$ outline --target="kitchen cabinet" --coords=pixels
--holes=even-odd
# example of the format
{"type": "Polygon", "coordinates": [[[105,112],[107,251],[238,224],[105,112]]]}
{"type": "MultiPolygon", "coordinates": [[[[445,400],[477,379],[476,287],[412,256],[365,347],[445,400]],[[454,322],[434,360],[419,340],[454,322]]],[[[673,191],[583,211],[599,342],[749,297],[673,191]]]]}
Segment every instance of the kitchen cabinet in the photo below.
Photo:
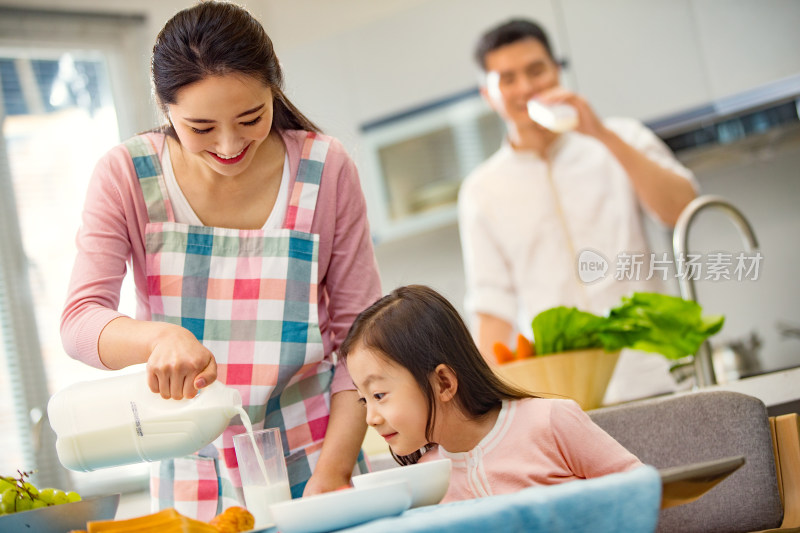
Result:
{"type": "Polygon", "coordinates": [[[711,98],[715,100],[748,90],[770,82],[800,73],[800,30],[800,3],[795,0],[773,0],[766,2],[751,0],[695,0],[692,4],[700,53],[703,59],[711,98]]]}
{"type": "Polygon", "coordinates": [[[736,392],[749,395],[760,399],[766,406],[770,415],[775,416],[788,413],[797,412],[800,407],[800,393],[796,385],[800,380],[800,367],[768,373],[705,388],[704,390],[722,390],[736,392]]]}
{"type": "Polygon", "coordinates": [[[474,45],[481,33],[491,26],[514,17],[527,16],[535,18],[552,31],[555,44],[559,44],[556,13],[550,0],[497,0],[489,6],[483,0],[439,0],[425,2],[387,18],[381,19],[348,32],[344,38],[347,44],[346,54],[351,77],[350,84],[354,93],[355,117],[361,124],[406,111],[461,92],[477,84],[478,69],[472,58],[474,45]]]}
{"type": "Polygon", "coordinates": [[[567,39],[569,67],[575,78],[577,91],[583,94],[601,116],[626,116],[646,120],[707,103],[710,97],[704,69],[704,62],[699,49],[692,4],[689,0],[661,0],[644,2],[637,0],[605,0],[601,2],[587,2],[583,0],[563,0],[560,4],[562,22],[567,39]]]}
{"type": "Polygon", "coordinates": [[[766,3],[753,0],[609,0],[601,2],[587,2],[583,0],[565,0],[559,3],[569,57],[578,91],[585,95],[601,115],[629,116],[645,120],[658,118],[692,108],[797,74],[800,70],[800,55],[794,52],[800,48],[800,2],[793,0],[774,0],[766,3]]]}
{"type": "Polygon", "coordinates": [[[377,208],[373,202],[370,218],[374,238],[377,242],[395,239],[455,222],[457,215],[456,201],[462,179],[497,150],[503,139],[505,128],[501,120],[489,107],[475,88],[416,110],[365,126],[362,133],[366,148],[365,173],[371,177],[372,198],[379,201],[377,208]]]}

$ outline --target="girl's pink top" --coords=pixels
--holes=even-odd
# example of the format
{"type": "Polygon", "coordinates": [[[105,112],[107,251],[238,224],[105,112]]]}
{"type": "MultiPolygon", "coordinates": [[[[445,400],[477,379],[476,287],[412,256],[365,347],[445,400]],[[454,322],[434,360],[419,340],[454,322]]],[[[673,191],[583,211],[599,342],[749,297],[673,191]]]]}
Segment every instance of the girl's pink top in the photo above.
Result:
{"type": "Polygon", "coordinates": [[[453,453],[438,446],[427,452],[419,462],[448,458],[452,459],[452,470],[449,488],[442,502],[462,500],[515,492],[536,485],[551,485],[579,479],[592,478],[636,468],[642,464],[638,459],[592,421],[573,400],[531,398],[513,401],[504,401],[495,425],[476,447],[467,452],[453,453]]]}
{"type": "MultiPolygon", "coordinates": [[[[77,252],[61,322],[61,335],[64,348],[70,356],[98,368],[105,368],[98,355],[98,339],[104,327],[112,320],[122,315],[118,310],[122,281],[128,268],[132,269],[137,301],[136,319],[150,320],[145,267],[145,228],[148,221],[148,213],[130,156],[124,146],[118,145],[107,153],[97,164],[88,188],[80,227],[76,238],[77,252]]],[[[346,335],[356,315],[380,297],[381,287],[366,215],[366,204],[355,165],[339,141],[332,139],[322,177],[312,232],[319,235],[319,286],[318,295],[319,323],[326,355],[336,350],[346,335]]],[[[306,131],[281,131],[290,166],[290,192],[294,184],[306,131]]],[[[331,389],[332,393],[354,388],[344,366],[339,364],[331,389]]],[[[164,143],[163,133],[148,133],[160,156],[164,143]]]]}

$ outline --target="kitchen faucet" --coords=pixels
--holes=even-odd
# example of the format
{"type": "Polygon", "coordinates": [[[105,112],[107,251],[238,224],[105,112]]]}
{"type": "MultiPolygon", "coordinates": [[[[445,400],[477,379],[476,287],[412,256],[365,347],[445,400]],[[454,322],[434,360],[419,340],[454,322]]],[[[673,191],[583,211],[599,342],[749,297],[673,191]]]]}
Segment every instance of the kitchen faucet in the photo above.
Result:
{"type": "MultiPolygon", "coordinates": [[[[673,233],[673,243],[674,259],[678,276],[681,298],[697,302],[692,277],[688,272],[681,272],[678,262],[680,258],[685,258],[688,252],[688,236],[690,227],[697,214],[706,208],[715,207],[727,214],[738,228],[744,242],[750,253],[759,247],[757,240],[750,224],[738,209],[722,197],[713,195],[704,195],[696,198],[687,205],[681,213],[676,223],[673,233]]],[[[710,343],[707,339],[700,347],[694,358],[694,364],[696,383],[698,387],[713,385],[717,383],[712,360],[712,352],[710,343]]]]}

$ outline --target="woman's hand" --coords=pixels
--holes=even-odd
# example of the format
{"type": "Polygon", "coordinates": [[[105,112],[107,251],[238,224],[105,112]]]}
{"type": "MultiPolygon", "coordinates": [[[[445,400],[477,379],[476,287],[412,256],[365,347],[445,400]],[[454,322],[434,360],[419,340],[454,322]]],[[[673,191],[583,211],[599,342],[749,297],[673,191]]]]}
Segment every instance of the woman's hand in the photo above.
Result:
{"type": "Polygon", "coordinates": [[[330,416],[320,455],[313,472],[304,490],[304,496],[337,490],[349,484],[361,447],[367,429],[364,408],[357,402],[358,396],[356,390],[344,390],[333,394],[331,398],[331,405],[330,416]]]}
{"type": "Polygon", "coordinates": [[[195,338],[193,334],[184,328],[173,324],[165,324],[164,328],[156,337],[146,364],[149,388],[154,392],[160,393],[164,399],[194,398],[198,390],[213,382],[217,376],[217,369],[214,355],[195,338]]]}
{"type": "Polygon", "coordinates": [[[349,476],[342,476],[334,473],[330,474],[326,474],[317,470],[312,475],[309,479],[304,489],[303,497],[329,492],[348,487],[350,487],[350,480],[349,476]]]}

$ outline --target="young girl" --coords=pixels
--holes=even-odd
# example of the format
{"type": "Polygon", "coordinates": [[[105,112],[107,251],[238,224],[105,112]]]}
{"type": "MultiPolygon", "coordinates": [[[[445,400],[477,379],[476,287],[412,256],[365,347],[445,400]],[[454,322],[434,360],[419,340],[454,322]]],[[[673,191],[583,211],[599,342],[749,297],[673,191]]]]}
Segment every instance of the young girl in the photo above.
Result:
{"type": "Polygon", "coordinates": [[[443,502],[514,492],[529,486],[554,484],[629,470],[641,465],[640,461],[594,423],[573,400],[538,398],[508,385],[494,374],[481,355],[462,319],[450,303],[432,289],[422,286],[400,287],[358,315],[340,350],[366,411],[366,421],[387,441],[396,460],[403,465],[450,457],[453,467],[450,485],[443,502]]]}
{"type": "MultiPolygon", "coordinates": [[[[358,313],[380,296],[380,285],[367,222],[365,202],[354,163],[338,140],[324,135],[283,94],[283,74],[272,43],[261,24],[243,8],[230,2],[202,1],[175,14],[158,34],[151,61],[154,93],[166,121],[162,128],[133,138],[114,148],[99,161],[90,184],[77,240],[78,251],[60,329],[68,354],[98,368],[116,369],[145,362],[150,389],[166,398],[190,398],[216,378],[239,391],[254,427],[280,427],[293,497],[333,490],[349,482],[366,428],[350,377],[333,355],[358,313]],[[138,306],[135,319],[118,313],[121,283],[128,267],[133,272],[138,306]]],[[[174,507],[185,515],[207,521],[227,507],[242,504],[241,485],[232,438],[245,429],[236,417],[218,441],[194,455],[155,464],[151,485],[154,508],[174,507]]]]}

